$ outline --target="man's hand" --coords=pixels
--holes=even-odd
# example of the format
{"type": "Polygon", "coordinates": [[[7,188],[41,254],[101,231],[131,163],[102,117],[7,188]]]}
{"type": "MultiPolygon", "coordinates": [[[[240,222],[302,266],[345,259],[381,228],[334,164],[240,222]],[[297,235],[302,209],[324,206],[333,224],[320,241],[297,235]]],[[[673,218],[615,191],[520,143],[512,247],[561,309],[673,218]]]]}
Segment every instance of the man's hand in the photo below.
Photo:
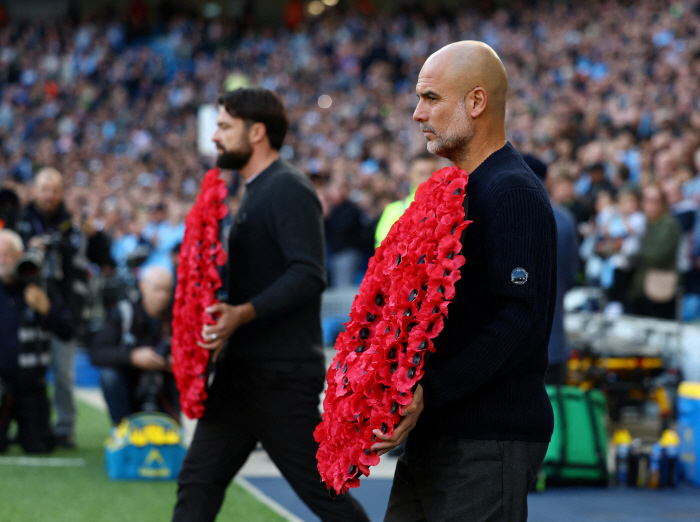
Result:
{"type": "Polygon", "coordinates": [[[372,445],[371,449],[377,452],[377,455],[380,456],[401,444],[415,426],[420,415],[423,410],[423,394],[421,385],[418,384],[414,393],[412,402],[401,410],[401,414],[404,418],[399,423],[394,430],[390,438],[376,428],[373,432],[376,437],[385,442],[378,442],[372,445]]]}
{"type": "Polygon", "coordinates": [[[44,251],[46,250],[47,244],[49,237],[46,235],[38,235],[40,236],[35,236],[30,239],[27,246],[31,249],[40,249],[44,251]]]}
{"type": "Polygon", "coordinates": [[[44,316],[48,314],[51,304],[49,299],[45,292],[40,287],[35,284],[29,284],[25,287],[24,294],[24,298],[27,305],[39,314],[44,316]]]}
{"type": "Polygon", "coordinates": [[[253,305],[249,302],[242,305],[231,305],[224,303],[218,303],[207,307],[205,311],[210,314],[218,316],[215,324],[211,325],[204,325],[201,334],[204,341],[197,342],[199,346],[212,352],[212,360],[216,361],[218,355],[225,345],[230,336],[241,326],[255,319],[256,315],[253,305]]]}
{"type": "Polygon", "coordinates": [[[98,233],[94,223],[93,219],[90,217],[86,217],[81,224],[81,230],[90,238],[94,237],[98,233]]]}
{"type": "Polygon", "coordinates": [[[140,369],[150,371],[163,371],[167,369],[167,362],[164,357],[157,353],[152,347],[145,346],[136,348],[130,352],[130,361],[132,365],[140,369]]]}

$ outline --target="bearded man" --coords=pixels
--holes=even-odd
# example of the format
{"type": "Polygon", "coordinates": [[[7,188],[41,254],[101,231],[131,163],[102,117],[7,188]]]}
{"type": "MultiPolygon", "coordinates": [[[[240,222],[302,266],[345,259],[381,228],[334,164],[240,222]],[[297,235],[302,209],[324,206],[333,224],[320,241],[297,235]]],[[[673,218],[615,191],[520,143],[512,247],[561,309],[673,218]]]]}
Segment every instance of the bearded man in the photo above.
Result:
{"type": "Polygon", "coordinates": [[[553,414],[544,384],[549,340],[556,299],[556,225],[545,188],[507,140],[504,126],[508,79],[504,66],[494,50],[480,42],[466,41],[450,44],[429,57],[420,73],[416,88],[419,101],[413,116],[427,139],[429,152],[446,158],[470,174],[465,201],[466,219],[472,220],[461,238],[465,260],[443,330],[433,343],[437,351],[429,358],[411,404],[401,412],[404,417],[389,438],[377,429],[374,433],[380,441],[371,447],[381,455],[400,444],[409,434],[404,455],[399,459],[384,522],[453,521],[527,521],[527,493],[543,461],[553,429],[553,414]]]}
{"type": "Polygon", "coordinates": [[[212,138],[219,151],[217,163],[219,168],[238,170],[247,187],[229,237],[228,302],[211,306],[205,310],[216,318],[216,324],[203,327],[201,347],[211,350],[216,374],[208,393],[205,413],[199,421],[179,477],[178,498],[173,521],[213,521],[222,503],[226,489],[259,441],[300,498],[321,520],[342,522],[369,521],[361,506],[348,494],[333,500],[320,478],[315,455],[318,448],[312,433],[321,420],[317,403],[324,384],[325,368],[320,320],[321,294],[326,285],[322,208],[310,179],[279,157],[279,151],[288,127],[288,118],[280,98],[270,90],[249,87],[230,92],[220,98],[217,128],[212,138]]]}

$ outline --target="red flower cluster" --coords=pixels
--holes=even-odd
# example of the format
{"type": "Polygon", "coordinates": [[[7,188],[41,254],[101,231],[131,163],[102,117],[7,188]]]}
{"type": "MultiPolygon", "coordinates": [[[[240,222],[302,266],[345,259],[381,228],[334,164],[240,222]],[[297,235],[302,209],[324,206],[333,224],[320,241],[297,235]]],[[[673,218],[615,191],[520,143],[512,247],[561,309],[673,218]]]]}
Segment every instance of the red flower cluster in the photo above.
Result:
{"type": "Polygon", "coordinates": [[[319,471],[328,488],[339,494],[359,485],[360,474],[369,475],[369,466],[379,464],[380,457],[370,449],[375,440],[372,430],[378,429],[389,435],[401,419],[400,408],[411,403],[414,387],[422,376],[426,354],[435,350],[432,340],[443,328],[449,305],[455,294],[454,284],[460,277],[460,269],[465,261],[461,253],[460,236],[467,224],[463,207],[468,174],[454,166],[436,171],[430,179],[419,187],[414,201],[391,230],[370,261],[367,272],[352,306],[350,320],[336,342],[336,354],[327,375],[328,386],[324,402],[323,422],[316,428],[314,436],[319,445],[317,456],[319,471]]]}
{"type": "Polygon", "coordinates": [[[172,331],[173,372],[179,389],[181,410],[190,418],[199,418],[203,415],[206,396],[206,368],[209,356],[209,351],[196,345],[198,341],[202,341],[201,332],[204,324],[214,324],[214,319],[203,310],[216,302],[215,295],[222,283],[216,266],[224,266],[227,256],[219,240],[219,221],[225,217],[228,209],[223,201],[227,194],[225,182],[219,178],[219,169],[210,169],[204,177],[201,191],[185,222],[185,233],[180,252],[173,314],[172,331]]]}

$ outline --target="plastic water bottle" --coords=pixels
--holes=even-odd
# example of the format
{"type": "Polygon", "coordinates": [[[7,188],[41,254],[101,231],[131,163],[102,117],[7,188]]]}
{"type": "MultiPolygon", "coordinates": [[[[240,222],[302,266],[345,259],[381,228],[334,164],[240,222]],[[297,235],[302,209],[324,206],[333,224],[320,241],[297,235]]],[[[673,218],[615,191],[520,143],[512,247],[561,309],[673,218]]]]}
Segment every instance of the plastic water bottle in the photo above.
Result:
{"type": "Polygon", "coordinates": [[[670,487],[675,487],[677,483],[679,450],[680,439],[677,433],[672,430],[665,430],[663,433],[659,443],[662,447],[666,463],[666,471],[661,478],[661,481],[670,487]]]}
{"type": "Polygon", "coordinates": [[[545,471],[541,469],[537,476],[536,482],[535,489],[537,492],[541,492],[545,490],[546,486],[546,481],[547,475],[545,471]]]}
{"type": "Polygon", "coordinates": [[[627,485],[631,487],[644,487],[645,476],[644,461],[642,450],[642,443],[641,439],[637,438],[632,441],[630,448],[628,460],[628,476],[627,485]]]}
{"type": "Polygon", "coordinates": [[[616,430],[613,437],[613,441],[616,447],[616,483],[620,486],[626,485],[628,481],[629,467],[629,453],[632,440],[631,436],[628,430],[616,430]]]}
{"type": "Polygon", "coordinates": [[[661,461],[663,457],[663,452],[660,444],[655,442],[649,455],[649,488],[656,489],[660,487],[661,483],[661,461]]]}

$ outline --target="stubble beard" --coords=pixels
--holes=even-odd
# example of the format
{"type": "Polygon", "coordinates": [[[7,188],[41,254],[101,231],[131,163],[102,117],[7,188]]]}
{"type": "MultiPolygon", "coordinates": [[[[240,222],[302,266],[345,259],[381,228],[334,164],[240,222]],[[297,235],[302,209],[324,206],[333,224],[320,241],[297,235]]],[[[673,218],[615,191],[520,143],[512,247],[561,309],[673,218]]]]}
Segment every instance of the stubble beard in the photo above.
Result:
{"type": "Polygon", "coordinates": [[[465,107],[461,104],[449,124],[448,128],[443,132],[439,133],[433,128],[427,125],[421,124],[421,130],[432,132],[436,137],[427,143],[427,149],[430,153],[446,158],[455,163],[464,158],[469,156],[471,142],[474,136],[474,130],[466,115],[465,107]]]}

